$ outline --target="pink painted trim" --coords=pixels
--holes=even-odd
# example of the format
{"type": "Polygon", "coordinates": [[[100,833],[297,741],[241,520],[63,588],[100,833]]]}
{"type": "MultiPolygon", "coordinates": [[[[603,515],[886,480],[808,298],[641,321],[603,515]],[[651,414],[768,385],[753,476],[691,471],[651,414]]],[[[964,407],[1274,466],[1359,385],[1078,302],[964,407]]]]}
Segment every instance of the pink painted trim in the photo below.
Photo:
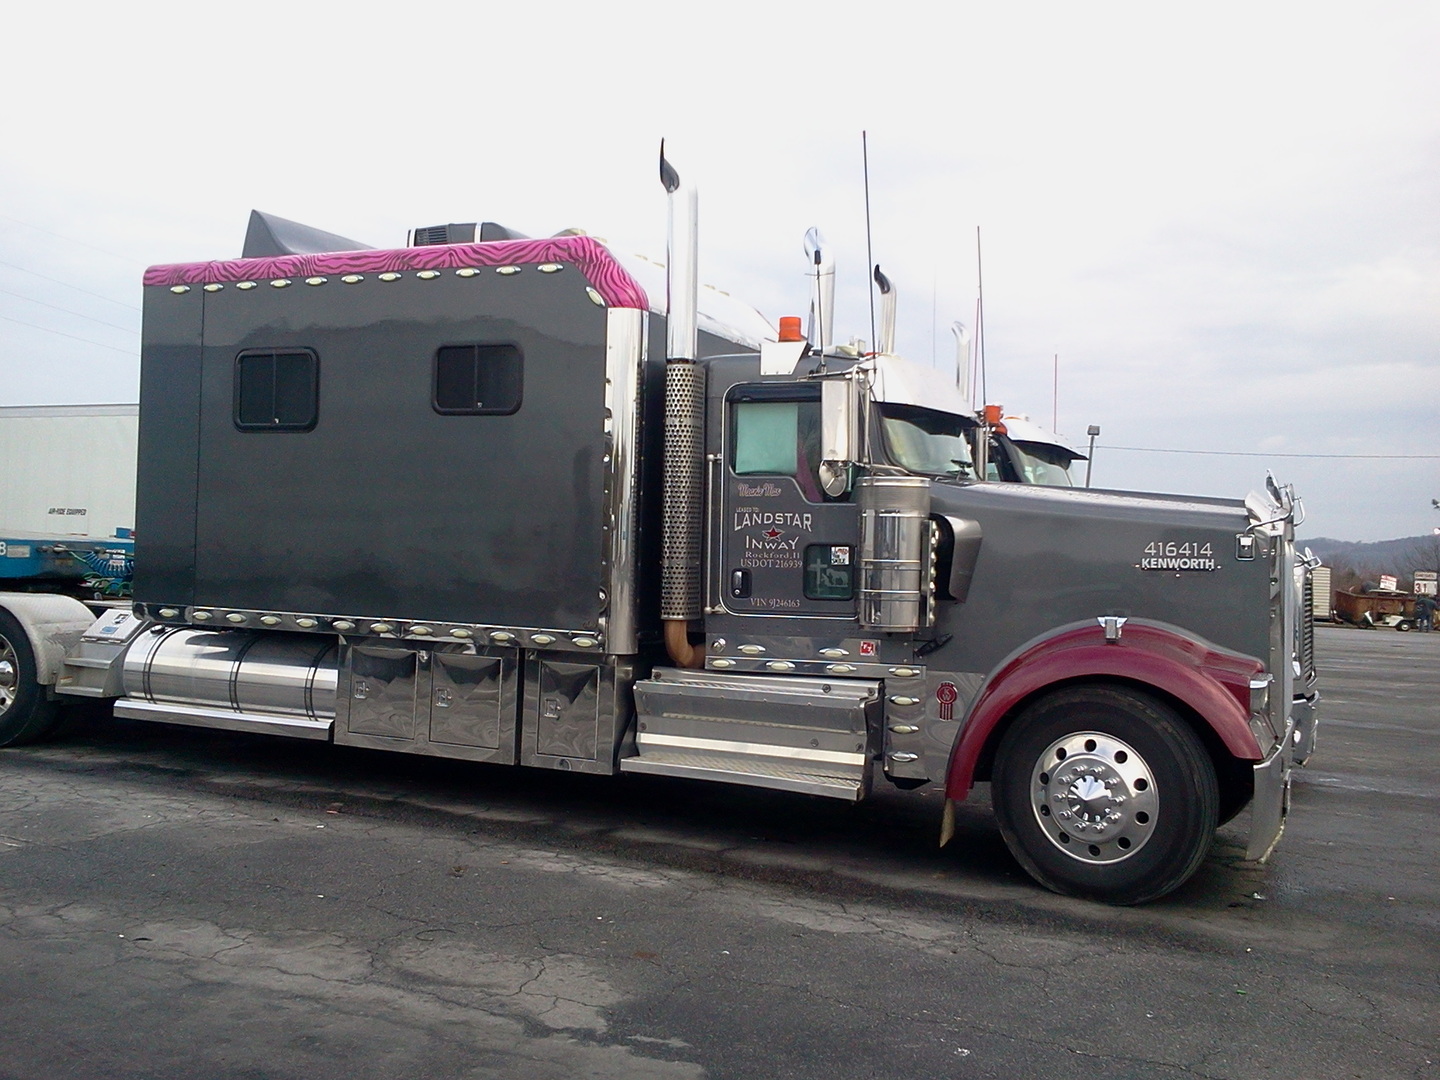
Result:
{"type": "Polygon", "coordinates": [[[301,279],[314,276],[536,264],[549,262],[566,263],[576,266],[609,306],[649,310],[645,291],[600,242],[589,236],[567,236],[546,239],[429,246],[390,250],[371,250],[161,265],[149,268],[144,275],[145,286],[192,285],[286,278],[301,279]]]}
{"type": "Polygon", "coordinates": [[[1215,732],[1234,757],[1254,761],[1264,756],[1249,726],[1249,680],[1264,670],[1263,664],[1252,658],[1220,650],[1161,626],[1129,620],[1118,643],[1106,644],[1103,629],[1096,625],[1066,631],[1037,644],[1009,661],[991,677],[973,704],[951,757],[946,784],[946,797],[960,801],[969,793],[977,766],[999,724],[1017,705],[1036,693],[1058,683],[1083,679],[1117,679],[1152,687],[1190,706],[1215,732]]]}

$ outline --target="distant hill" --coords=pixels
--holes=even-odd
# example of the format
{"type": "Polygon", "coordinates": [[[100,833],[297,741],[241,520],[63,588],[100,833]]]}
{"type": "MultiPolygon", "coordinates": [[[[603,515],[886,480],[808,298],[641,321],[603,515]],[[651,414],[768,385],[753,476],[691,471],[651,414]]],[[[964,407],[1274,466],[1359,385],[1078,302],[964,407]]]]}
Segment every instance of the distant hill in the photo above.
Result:
{"type": "Polygon", "coordinates": [[[1422,535],[1375,542],[1351,542],[1322,537],[1297,539],[1297,549],[1309,548],[1324,564],[1333,568],[1335,588],[1374,584],[1381,574],[1393,574],[1400,580],[1400,588],[1406,592],[1411,588],[1411,574],[1418,569],[1440,570],[1440,535],[1422,535]]]}
{"type": "Polygon", "coordinates": [[[1310,539],[1297,537],[1297,547],[1307,547],[1328,565],[1336,556],[1352,563],[1385,563],[1408,556],[1423,544],[1428,544],[1433,538],[1429,536],[1416,536],[1375,542],[1352,542],[1323,537],[1310,539]]]}

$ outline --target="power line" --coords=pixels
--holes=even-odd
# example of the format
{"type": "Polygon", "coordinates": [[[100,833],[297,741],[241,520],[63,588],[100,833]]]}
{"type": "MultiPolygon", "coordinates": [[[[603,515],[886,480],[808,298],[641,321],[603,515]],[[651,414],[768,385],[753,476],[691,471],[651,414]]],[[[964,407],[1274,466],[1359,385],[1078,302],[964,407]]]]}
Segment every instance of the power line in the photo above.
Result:
{"type": "Polygon", "coordinates": [[[104,254],[134,265],[136,261],[133,257],[122,255],[49,229],[44,228],[6,214],[0,213],[0,218],[25,227],[66,241],[99,253],[104,254]]]}
{"type": "Polygon", "coordinates": [[[1381,460],[1440,459],[1440,454],[1335,454],[1268,452],[1253,452],[1114,446],[1099,444],[1095,448],[1114,451],[1222,456],[1305,458],[1314,459],[1372,459],[1381,460]]]}
{"type": "Polygon", "coordinates": [[[133,349],[122,348],[44,327],[5,315],[0,315],[0,319],[19,324],[48,333],[119,352],[135,358],[136,354],[133,349]]]}
{"type": "Polygon", "coordinates": [[[48,276],[23,266],[0,259],[0,265],[7,266],[46,280],[126,308],[133,311],[140,311],[140,308],[82,288],[65,281],[48,276]]]}
{"type": "Polygon", "coordinates": [[[30,303],[42,306],[70,315],[98,323],[102,325],[134,334],[138,331],[132,326],[124,326],[107,322],[89,315],[28,297],[4,288],[0,288],[0,293],[16,297],[30,303]]]}

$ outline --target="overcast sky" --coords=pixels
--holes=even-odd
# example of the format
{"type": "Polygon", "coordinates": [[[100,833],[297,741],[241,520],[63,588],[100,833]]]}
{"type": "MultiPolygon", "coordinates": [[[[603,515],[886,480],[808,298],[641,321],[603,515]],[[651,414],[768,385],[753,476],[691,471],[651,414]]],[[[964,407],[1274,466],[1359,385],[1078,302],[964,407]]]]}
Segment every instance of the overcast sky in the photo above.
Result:
{"type": "Polygon", "coordinates": [[[36,4],[7,14],[0,52],[4,97],[0,166],[0,405],[135,401],[141,272],[149,264],[238,256],[250,208],[260,208],[377,246],[401,246],[411,226],[489,218],[536,236],[579,226],[624,250],[664,257],[665,201],[655,168],[659,141],[701,195],[701,278],[746,299],[772,320],[808,308],[802,234],[818,225],[838,257],[838,337],[869,337],[861,131],[869,131],[873,255],[899,288],[899,351],[923,363],[952,366],[951,321],[975,322],[977,226],[983,243],[988,399],[1051,426],[1083,448],[1087,424],[1101,425],[1095,485],[1242,496],[1270,472],[1297,485],[1310,515],[1301,535],[1373,540],[1431,532],[1440,516],[1440,298],[1440,4],[1142,3],[794,5],[776,4],[308,4],[36,4]]]}

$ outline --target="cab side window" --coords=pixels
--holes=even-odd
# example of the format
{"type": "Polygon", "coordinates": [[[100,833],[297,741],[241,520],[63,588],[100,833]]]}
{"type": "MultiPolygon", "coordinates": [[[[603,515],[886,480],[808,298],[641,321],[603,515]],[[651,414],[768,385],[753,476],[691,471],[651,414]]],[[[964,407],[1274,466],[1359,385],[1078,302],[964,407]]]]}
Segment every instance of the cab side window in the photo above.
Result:
{"type": "Polygon", "coordinates": [[[733,446],[732,467],[735,474],[742,476],[786,476],[794,478],[805,498],[813,502],[821,502],[823,498],[816,479],[820,458],[820,404],[818,400],[799,401],[740,401],[733,404],[733,446]]]}

